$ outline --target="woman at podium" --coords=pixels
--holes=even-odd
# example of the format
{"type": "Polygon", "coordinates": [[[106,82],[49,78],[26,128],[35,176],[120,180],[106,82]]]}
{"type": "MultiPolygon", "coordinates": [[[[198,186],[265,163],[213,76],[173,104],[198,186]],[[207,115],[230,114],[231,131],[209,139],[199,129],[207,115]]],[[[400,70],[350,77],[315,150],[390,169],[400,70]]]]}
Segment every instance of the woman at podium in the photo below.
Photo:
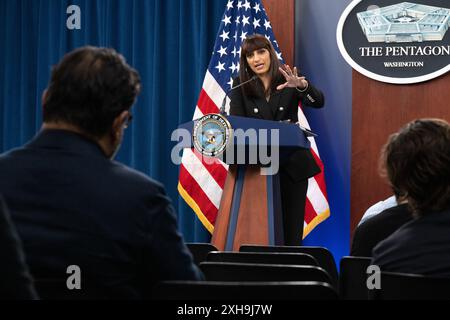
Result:
{"type": "MultiPolygon", "coordinates": [[[[234,79],[233,87],[242,84],[241,88],[231,91],[230,115],[257,118],[266,120],[298,122],[298,113],[299,103],[316,108],[324,107],[324,97],[321,91],[316,88],[303,76],[299,75],[296,66],[292,69],[287,65],[281,65],[272,44],[263,35],[255,34],[247,38],[243,41],[241,49],[239,78],[234,79]]],[[[319,173],[320,169],[309,150],[298,150],[280,165],[280,183],[283,218],[284,245],[301,245],[302,241],[306,195],[309,178],[319,173]]]]}

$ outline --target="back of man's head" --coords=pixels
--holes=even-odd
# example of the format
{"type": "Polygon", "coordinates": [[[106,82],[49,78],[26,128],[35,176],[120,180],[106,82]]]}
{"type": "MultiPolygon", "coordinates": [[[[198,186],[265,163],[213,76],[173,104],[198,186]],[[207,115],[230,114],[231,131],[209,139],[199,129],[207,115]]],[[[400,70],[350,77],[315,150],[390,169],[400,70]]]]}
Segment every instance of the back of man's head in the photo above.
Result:
{"type": "Polygon", "coordinates": [[[114,119],[124,111],[131,108],[140,90],[140,79],[138,73],[126,63],[124,58],[113,49],[90,47],[83,47],[69,53],[53,68],[50,82],[43,100],[43,119],[45,123],[56,123],[60,122],[74,126],[85,133],[96,138],[104,136],[112,126],[114,119]]]}
{"type": "Polygon", "coordinates": [[[450,207],[450,125],[446,121],[438,119],[421,119],[410,122],[390,137],[383,150],[382,157],[389,180],[393,189],[406,199],[416,215],[423,215],[444,210],[450,207]]]}

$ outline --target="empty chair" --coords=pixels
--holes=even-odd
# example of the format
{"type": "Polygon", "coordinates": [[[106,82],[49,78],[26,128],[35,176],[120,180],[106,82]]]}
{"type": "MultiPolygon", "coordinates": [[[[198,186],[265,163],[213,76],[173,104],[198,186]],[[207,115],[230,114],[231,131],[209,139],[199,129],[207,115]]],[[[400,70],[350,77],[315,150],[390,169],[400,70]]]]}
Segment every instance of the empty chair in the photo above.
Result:
{"type": "Polygon", "coordinates": [[[199,265],[201,262],[206,261],[206,258],[209,252],[214,251],[218,251],[218,249],[213,245],[209,243],[186,243],[187,246],[193,256],[194,261],[196,265],[199,265]]]}
{"type": "Polygon", "coordinates": [[[437,278],[420,275],[389,272],[381,272],[380,285],[380,289],[369,290],[369,298],[377,300],[450,300],[450,278],[437,278]]]}
{"type": "Polygon", "coordinates": [[[360,257],[348,256],[342,258],[340,262],[339,287],[339,295],[341,299],[348,300],[368,300],[367,275],[367,269],[371,262],[371,258],[365,257],[360,257]]]}
{"type": "Polygon", "coordinates": [[[242,245],[239,250],[241,252],[294,252],[310,254],[312,256],[317,260],[319,266],[326,270],[330,276],[334,287],[337,288],[338,280],[337,270],[335,262],[333,256],[329,250],[323,247],[303,246],[273,246],[251,245],[242,245]]]}
{"type": "Polygon", "coordinates": [[[265,264],[239,263],[219,262],[200,262],[200,268],[203,272],[207,281],[312,281],[325,282],[331,284],[331,280],[327,272],[321,268],[316,266],[283,265],[265,264]]]}
{"type": "Polygon", "coordinates": [[[208,253],[206,261],[217,262],[230,262],[247,263],[270,264],[304,265],[319,266],[315,258],[308,254],[300,253],[289,253],[267,252],[228,252],[216,251],[208,253]]]}
{"type": "Polygon", "coordinates": [[[192,281],[164,281],[157,284],[153,290],[153,298],[159,300],[178,300],[182,301],[191,300],[253,300],[262,301],[266,300],[270,301],[275,300],[337,300],[337,294],[333,287],[327,283],[319,282],[214,282],[204,281],[200,282],[192,281]]]}

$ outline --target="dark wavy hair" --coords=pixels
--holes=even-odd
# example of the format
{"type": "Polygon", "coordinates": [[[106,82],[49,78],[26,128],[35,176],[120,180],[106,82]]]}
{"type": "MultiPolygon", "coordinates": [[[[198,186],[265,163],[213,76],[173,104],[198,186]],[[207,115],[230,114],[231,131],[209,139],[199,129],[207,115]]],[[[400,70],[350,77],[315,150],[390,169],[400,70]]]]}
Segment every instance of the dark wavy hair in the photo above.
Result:
{"type": "Polygon", "coordinates": [[[124,111],[130,109],[140,91],[140,78],[138,72],[129,66],[125,61],[124,57],[111,48],[87,47],[77,49],[67,54],[52,70],[51,79],[49,83],[43,104],[43,122],[57,122],[61,121],[76,126],[87,134],[98,138],[104,136],[112,126],[114,119],[124,111]]]}
{"type": "MultiPolygon", "coordinates": [[[[264,48],[268,50],[270,54],[270,59],[271,63],[269,71],[271,78],[271,86],[268,90],[275,91],[277,86],[283,82],[283,77],[279,70],[280,65],[281,65],[274,49],[270,41],[264,36],[257,33],[246,38],[243,42],[241,47],[240,66],[239,74],[240,84],[250,79],[255,75],[248,64],[246,57],[254,51],[264,48]]],[[[261,80],[258,79],[242,86],[242,91],[246,96],[261,97],[265,97],[265,93],[264,86],[261,80]]]]}
{"type": "Polygon", "coordinates": [[[448,122],[438,119],[421,119],[410,122],[398,131],[390,136],[387,143],[382,150],[381,159],[383,171],[388,178],[394,193],[407,200],[409,205],[416,216],[420,216],[444,210],[450,207],[450,126],[448,122]]]}

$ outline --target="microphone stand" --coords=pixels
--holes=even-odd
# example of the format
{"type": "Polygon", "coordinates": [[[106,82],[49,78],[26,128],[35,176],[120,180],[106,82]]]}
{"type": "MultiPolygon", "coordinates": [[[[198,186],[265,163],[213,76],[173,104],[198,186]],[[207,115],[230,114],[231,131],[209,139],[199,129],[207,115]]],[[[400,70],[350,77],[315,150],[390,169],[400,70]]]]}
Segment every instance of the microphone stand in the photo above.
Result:
{"type": "Polygon", "coordinates": [[[233,87],[226,91],[225,96],[222,102],[222,104],[220,110],[220,114],[223,115],[227,115],[225,109],[226,99],[231,91],[240,87],[244,85],[257,79],[257,77],[255,74],[253,77],[248,80],[233,87]]]}

